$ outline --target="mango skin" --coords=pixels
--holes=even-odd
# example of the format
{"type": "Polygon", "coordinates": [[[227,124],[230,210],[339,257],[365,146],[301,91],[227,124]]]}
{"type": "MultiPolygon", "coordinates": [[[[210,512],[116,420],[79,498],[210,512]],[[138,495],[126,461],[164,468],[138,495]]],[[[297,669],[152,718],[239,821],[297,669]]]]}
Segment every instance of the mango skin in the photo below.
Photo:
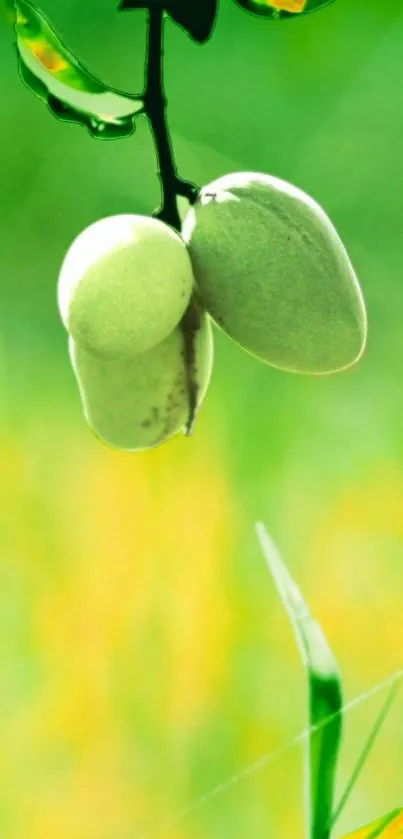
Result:
{"type": "MultiPolygon", "coordinates": [[[[128,360],[106,361],[98,358],[70,338],[69,343],[70,358],[79,388],[83,408],[86,420],[97,437],[111,447],[129,451],[135,451],[155,447],[185,429],[189,416],[189,404],[183,334],[179,326],[158,345],[145,353],[128,360]]],[[[197,397],[197,409],[202,404],[209,382],[213,363],[213,343],[211,321],[207,314],[202,313],[195,339],[195,373],[198,386],[197,397]]]]}
{"type": "Polygon", "coordinates": [[[108,360],[131,358],[157,345],[176,327],[187,307],[192,292],[193,280],[190,258],[180,235],[169,226],[152,217],[127,214],[107,217],[87,227],[73,242],[63,262],[59,276],[58,301],[61,317],[68,332],[80,345],[100,358],[108,360]]]}
{"type": "Polygon", "coordinates": [[[366,343],[367,321],[364,301],[359,284],[341,239],[324,211],[313,199],[289,183],[265,174],[246,172],[228,174],[203,187],[197,201],[183,221],[182,235],[189,248],[199,298],[216,323],[235,341],[257,358],[280,369],[302,373],[321,375],[335,372],[353,365],[362,355],[366,343]]]}

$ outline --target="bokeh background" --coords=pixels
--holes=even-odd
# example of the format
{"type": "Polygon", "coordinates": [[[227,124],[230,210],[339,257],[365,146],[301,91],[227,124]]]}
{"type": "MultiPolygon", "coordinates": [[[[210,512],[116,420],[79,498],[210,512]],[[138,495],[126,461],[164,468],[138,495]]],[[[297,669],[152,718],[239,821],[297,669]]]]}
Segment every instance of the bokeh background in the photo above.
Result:
{"type": "MultiPolygon", "coordinates": [[[[312,379],[280,372],[258,363],[217,333],[216,365],[210,390],[192,439],[177,439],[155,451],[125,455],[102,446],[86,428],[56,306],[56,276],[67,247],[84,226],[105,215],[120,212],[152,212],[159,200],[154,151],[145,121],[130,140],[105,143],[95,141],[80,127],[59,123],[20,82],[9,28],[0,24],[0,832],[2,839],[254,839],[302,836],[302,746],[297,744],[234,781],[235,774],[292,740],[306,724],[305,683],[292,635],[259,551],[253,522],[264,520],[326,633],[343,670],[346,702],[352,700],[403,665],[403,10],[395,0],[339,0],[323,11],[303,19],[275,24],[246,14],[230,0],[222,0],[214,38],[199,48],[172,22],[166,25],[166,80],[170,125],[180,174],[201,184],[232,170],[262,170],[290,180],[320,201],[340,231],[361,281],[368,307],[369,337],[366,355],[356,368],[330,378],[312,379]]],[[[118,15],[112,0],[42,0],[41,4],[72,49],[94,73],[119,88],[141,90],[146,28],[142,11],[118,15]]],[[[397,700],[335,834],[339,835],[403,802],[403,701],[397,700]]],[[[347,713],[340,791],[387,693],[385,687],[347,713]]]]}

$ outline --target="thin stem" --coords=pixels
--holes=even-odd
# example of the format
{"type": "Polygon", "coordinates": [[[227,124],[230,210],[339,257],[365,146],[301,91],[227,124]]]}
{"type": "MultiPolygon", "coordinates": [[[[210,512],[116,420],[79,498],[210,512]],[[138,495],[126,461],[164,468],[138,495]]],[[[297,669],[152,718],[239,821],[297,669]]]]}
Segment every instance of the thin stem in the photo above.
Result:
{"type": "MultiPolygon", "coordinates": [[[[143,99],[144,107],[143,111],[149,122],[154,141],[157,160],[157,173],[161,188],[161,207],[152,215],[179,231],[182,226],[177,203],[177,195],[185,196],[191,204],[195,203],[199,190],[196,185],[179,177],[177,172],[167,120],[167,101],[164,90],[163,68],[164,50],[164,12],[162,7],[156,6],[148,10],[148,22],[146,60],[146,78],[143,99]]],[[[185,431],[187,435],[191,434],[193,428],[197,406],[198,386],[196,364],[196,337],[201,325],[201,317],[199,308],[193,295],[180,323],[183,340],[183,351],[186,373],[188,400],[188,415],[185,431]]]]}
{"type": "Polygon", "coordinates": [[[161,206],[154,216],[166,222],[176,229],[180,229],[181,223],[177,203],[177,195],[185,196],[192,204],[195,200],[199,189],[193,184],[180,178],[177,173],[167,119],[167,102],[164,91],[163,70],[164,46],[164,13],[163,8],[156,6],[148,11],[148,23],[146,65],[146,83],[143,97],[145,114],[148,119],[154,140],[157,159],[157,174],[160,180],[162,200],[161,206]]]}
{"type": "Polygon", "coordinates": [[[328,830],[333,829],[335,823],[339,817],[345,806],[360,774],[365,764],[378,735],[387,716],[393,701],[400,686],[401,674],[399,679],[393,683],[390,691],[370,734],[344,791],[339,802],[332,815],[328,830]]]}

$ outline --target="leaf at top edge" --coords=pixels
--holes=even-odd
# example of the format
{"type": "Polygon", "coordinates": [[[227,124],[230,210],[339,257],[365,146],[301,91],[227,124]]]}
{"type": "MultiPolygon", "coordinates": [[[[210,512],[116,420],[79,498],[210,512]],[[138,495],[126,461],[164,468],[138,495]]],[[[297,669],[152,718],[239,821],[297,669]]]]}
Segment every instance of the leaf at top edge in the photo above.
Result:
{"type": "Polygon", "coordinates": [[[166,10],[172,19],[187,32],[194,41],[199,44],[205,43],[212,35],[216,19],[218,8],[218,0],[193,0],[193,3],[188,0],[167,0],[166,5],[166,10]]]}
{"type": "Polygon", "coordinates": [[[211,36],[214,28],[218,9],[218,0],[121,0],[119,7],[119,11],[138,9],[152,9],[156,7],[163,8],[173,21],[183,28],[196,43],[201,44],[205,43],[211,36]]]}
{"type": "Polygon", "coordinates": [[[238,5],[245,10],[255,15],[275,20],[297,18],[313,12],[317,11],[335,1],[333,0],[234,0],[238,5]]]}
{"type": "Polygon", "coordinates": [[[369,824],[354,831],[343,837],[343,839],[401,839],[403,836],[403,807],[394,810],[382,817],[377,819],[369,824]]]}
{"type": "Polygon", "coordinates": [[[27,0],[17,0],[14,4],[14,26],[21,78],[28,88],[45,103],[57,118],[85,126],[93,137],[101,139],[114,139],[131,135],[135,129],[135,117],[142,108],[141,98],[118,91],[104,84],[88,72],[76,58],[67,49],[43,13],[27,0]]]}

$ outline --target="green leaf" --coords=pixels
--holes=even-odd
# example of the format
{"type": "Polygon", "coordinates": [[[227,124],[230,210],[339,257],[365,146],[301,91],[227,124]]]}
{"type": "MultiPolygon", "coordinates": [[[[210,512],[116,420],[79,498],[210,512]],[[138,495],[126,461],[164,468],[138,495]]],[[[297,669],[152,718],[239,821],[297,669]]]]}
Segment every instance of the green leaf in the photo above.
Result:
{"type": "Polygon", "coordinates": [[[358,829],[342,838],[345,839],[400,839],[403,835],[403,807],[397,808],[386,815],[376,820],[365,826],[358,829]]]}
{"type": "Polygon", "coordinates": [[[318,10],[330,4],[334,0],[234,0],[237,4],[247,11],[257,16],[260,16],[275,20],[279,20],[285,18],[297,18],[318,10]]]}
{"type": "Polygon", "coordinates": [[[341,741],[342,704],[341,678],[334,656],[318,623],[313,619],[303,598],[267,533],[263,524],[258,523],[256,529],[261,548],[293,628],[307,677],[309,690],[309,731],[306,767],[307,789],[307,811],[308,833],[310,839],[329,839],[333,805],[336,770],[341,741]]]}
{"type": "Polygon", "coordinates": [[[163,8],[175,23],[185,30],[194,41],[199,44],[205,43],[211,36],[214,28],[218,9],[218,0],[121,0],[119,10],[123,10],[163,8]]]}
{"type": "Polygon", "coordinates": [[[141,97],[123,93],[107,86],[89,73],[67,49],[43,13],[38,10],[29,0],[16,0],[14,4],[14,25],[20,73],[23,81],[50,109],[53,114],[60,119],[84,125],[94,137],[102,139],[113,139],[131,135],[135,129],[135,118],[142,109],[141,97]]]}
{"type": "Polygon", "coordinates": [[[215,24],[218,8],[218,0],[193,0],[193,3],[188,0],[167,0],[166,5],[166,10],[172,19],[187,32],[194,41],[200,44],[204,43],[211,37],[215,24]]]}

